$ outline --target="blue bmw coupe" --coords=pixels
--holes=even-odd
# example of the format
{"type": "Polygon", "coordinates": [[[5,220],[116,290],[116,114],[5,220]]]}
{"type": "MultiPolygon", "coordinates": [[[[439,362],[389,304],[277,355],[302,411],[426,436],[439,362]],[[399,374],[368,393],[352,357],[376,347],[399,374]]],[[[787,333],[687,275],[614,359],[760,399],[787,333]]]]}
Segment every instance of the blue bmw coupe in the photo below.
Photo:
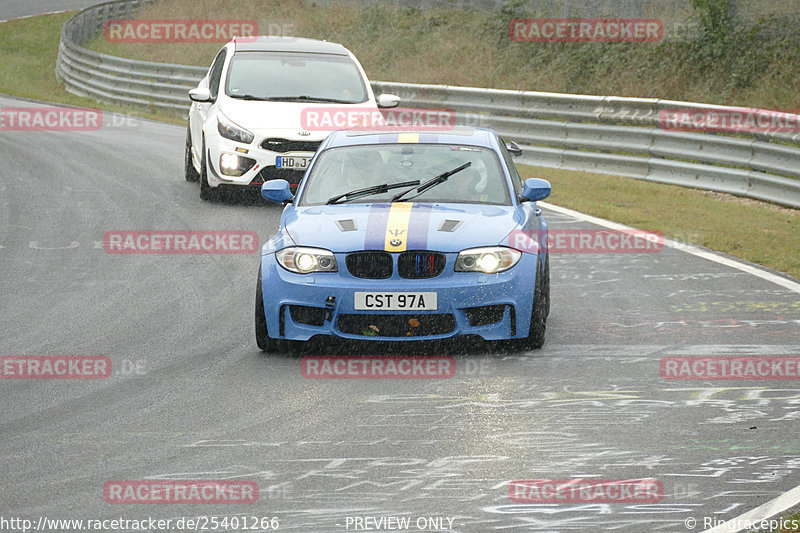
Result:
{"type": "Polygon", "coordinates": [[[255,331],[258,347],[267,352],[283,351],[318,336],[375,341],[422,341],[474,335],[488,341],[514,341],[521,349],[540,348],[544,342],[549,303],[549,262],[546,246],[547,224],[535,202],[550,195],[550,182],[540,179],[522,180],[512,160],[512,153],[522,153],[514,143],[507,145],[493,130],[460,127],[439,131],[337,131],[328,136],[314,156],[294,196],[285,180],[270,180],[261,187],[265,199],[286,204],[277,233],[263,245],[255,300],[255,331]]]}

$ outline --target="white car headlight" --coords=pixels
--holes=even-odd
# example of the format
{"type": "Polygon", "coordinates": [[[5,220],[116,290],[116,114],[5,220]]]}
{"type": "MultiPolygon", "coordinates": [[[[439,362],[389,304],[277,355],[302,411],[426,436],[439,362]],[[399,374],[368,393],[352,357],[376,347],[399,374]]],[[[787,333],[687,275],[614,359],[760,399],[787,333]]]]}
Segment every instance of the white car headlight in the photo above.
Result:
{"type": "Polygon", "coordinates": [[[256,164],[256,160],[233,153],[223,152],[220,156],[220,162],[219,167],[222,174],[226,176],[232,176],[237,177],[241,176],[251,169],[256,164]]]}
{"type": "Polygon", "coordinates": [[[254,134],[236,125],[221,113],[217,113],[218,127],[218,131],[221,136],[227,139],[247,144],[251,144],[254,139],[254,134]]]}
{"type": "Polygon", "coordinates": [[[338,268],[335,257],[331,251],[319,248],[297,247],[289,247],[276,252],[276,258],[279,264],[286,269],[294,273],[305,274],[315,272],[337,272],[338,268]]]}
{"type": "Polygon", "coordinates": [[[522,253],[514,249],[505,247],[494,246],[490,247],[474,248],[461,251],[456,260],[455,267],[455,271],[460,272],[480,272],[490,274],[506,271],[516,265],[521,257],[522,253]]]}

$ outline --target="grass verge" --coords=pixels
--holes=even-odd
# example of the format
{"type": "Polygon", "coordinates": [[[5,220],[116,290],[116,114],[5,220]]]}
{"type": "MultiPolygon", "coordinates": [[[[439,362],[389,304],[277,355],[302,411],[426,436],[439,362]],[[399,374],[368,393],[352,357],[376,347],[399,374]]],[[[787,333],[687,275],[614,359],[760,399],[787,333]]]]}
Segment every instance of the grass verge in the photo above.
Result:
{"type": "Polygon", "coordinates": [[[800,279],[800,211],[724,194],[607,175],[519,165],[520,173],[526,178],[536,177],[548,179],[553,187],[552,196],[546,201],[589,214],[716,250],[786,273],[800,279]]]}
{"type": "Polygon", "coordinates": [[[0,62],[0,93],[31,99],[64,104],[69,106],[98,108],[106,111],[181,124],[185,122],[176,115],[97,103],[93,98],[76,96],[65,91],[63,85],[57,80],[55,72],[61,29],[63,25],[75,12],[26,18],[0,23],[0,48],[2,55],[0,62]]]}
{"type": "MultiPolygon", "coordinates": [[[[788,15],[789,5],[766,10],[748,17],[750,26],[731,25],[725,34],[705,33],[688,41],[668,34],[662,42],[580,43],[556,42],[513,42],[508,33],[509,23],[515,18],[538,17],[534,7],[520,0],[508,0],[502,9],[490,10],[397,8],[386,2],[337,4],[310,0],[165,0],[138,13],[138,19],[244,19],[257,21],[260,33],[279,33],[339,42],[349,48],[362,63],[370,79],[380,80],[569,93],[642,97],[783,109],[800,109],[800,92],[794,90],[800,83],[800,37],[788,15]]],[[[223,43],[195,44],[110,43],[101,36],[88,45],[97,51],[145,60],[208,66],[223,43]]],[[[687,3],[685,14],[651,12],[666,23],[685,21],[687,16],[700,20],[702,16],[687,3]]]]}

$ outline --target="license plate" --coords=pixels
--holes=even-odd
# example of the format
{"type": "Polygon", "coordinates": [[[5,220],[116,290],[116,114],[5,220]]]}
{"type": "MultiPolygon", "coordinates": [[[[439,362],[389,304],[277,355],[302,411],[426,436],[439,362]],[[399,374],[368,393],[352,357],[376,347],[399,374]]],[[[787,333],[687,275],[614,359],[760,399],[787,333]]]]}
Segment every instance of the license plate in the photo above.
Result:
{"type": "Polygon", "coordinates": [[[306,169],[311,159],[310,157],[295,157],[277,156],[276,159],[276,167],[284,169],[298,169],[302,170],[306,169]]]}
{"type": "Polygon", "coordinates": [[[437,292],[356,292],[354,306],[356,310],[437,310],[437,292]]]}

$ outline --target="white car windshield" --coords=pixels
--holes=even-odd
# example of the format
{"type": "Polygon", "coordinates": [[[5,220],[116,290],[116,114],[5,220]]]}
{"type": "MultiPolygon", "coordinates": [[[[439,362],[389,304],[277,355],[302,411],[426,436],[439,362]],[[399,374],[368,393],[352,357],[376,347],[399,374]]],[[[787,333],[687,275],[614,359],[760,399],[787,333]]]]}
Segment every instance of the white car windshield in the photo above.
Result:
{"type": "Polygon", "coordinates": [[[262,100],[349,103],[361,103],[367,100],[368,94],[361,74],[355,63],[349,57],[329,54],[316,54],[273,52],[239,52],[232,58],[227,77],[226,88],[226,95],[235,98],[262,100]]]}
{"type": "MultiPolygon", "coordinates": [[[[360,203],[390,202],[393,198],[407,190],[401,200],[437,203],[475,203],[501,205],[511,205],[506,179],[497,156],[493,151],[482,147],[444,144],[376,144],[331,148],[321,153],[313,167],[299,205],[317,205],[327,203],[338,196],[374,186],[388,184],[387,191],[358,196],[351,201],[360,203]],[[420,193],[413,184],[397,187],[398,184],[418,181],[420,185],[438,176],[459,169],[442,182],[428,188],[420,193]]],[[[330,203],[341,203],[350,201],[346,196],[330,203]]]]}

